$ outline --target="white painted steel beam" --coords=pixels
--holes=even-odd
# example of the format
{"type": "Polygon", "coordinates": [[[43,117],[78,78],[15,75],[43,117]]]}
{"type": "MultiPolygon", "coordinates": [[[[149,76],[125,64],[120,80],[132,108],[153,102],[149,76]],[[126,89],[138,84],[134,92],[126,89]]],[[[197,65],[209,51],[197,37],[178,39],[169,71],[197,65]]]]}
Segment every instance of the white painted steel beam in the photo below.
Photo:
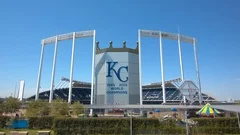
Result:
{"type": "Polygon", "coordinates": [[[36,91],[35,100],[38,100],[39,96],[39,92],[41,80],[42,68],[43,63],[44,51],[44,40],[42,40],[42,46],[40,58],[40,62],[39,66],[38,77],[36,91]]]}
{"type": "MultiPolygon", "coordinates": [[[[96,52],[95,54],[96,48],[96,32],[94,29],[93,38],[93,45],[92,60],[92,76],[91,80],[92,78],[91,83],[91,105],[93,105],[94,104],[93,99],[94,93],[96,93],[96,87],[97,89],[96,84],[95,79],[96,81],[95,76],[95,60],[96,52]]],[[[93,112],[92,108],[90,111],[90,115],[92,116],[93,112]]]]}
{"type": "MultiPolygon", "coordinates": [[[[140,34],[141,36],[156,37],[158,38],[160,35],[159,36],[159,31],[147,30],[140,30],[140,34]]],[[[161,34],[162,38],[170,39],[174,40],[178,40],[178,34],[171,33],[169,32],[165,32],[161,31],[161,34]]],[[[185,42],[187,42],[193,44],[194,38],[188,36],[182,35],[180,35],[180,41],[185,42]]]]}
{"type": "MultiPolygon", "coordinates": [[[[71,64],[70,75],[70,79],[71,83],[69,85],[69,94],[72,93],[72,82],[73,82],[72,78],[73,74],[72,75],[73,69],[74,57],[74,53],[75,39],[78,38],[95,37],[95,30],[88,30],[90,31],[85,31],[75,32],[63,34],[58,35],[43,39],[42,42],[42,48],[41,52],[39,68],[38,77],[37,83],[36,92],[35,100],[37,100],[39,96],[39,92],[41,79],[42,67],[44,51],[44,46],[48,44],[56,42],[55,43],[54,61],[53,63],[52,76],[51,82],[50,91],[53,91],[54,83],[55,69],[56,63],[55,65],[56,60],[57,50],[57,45],[58,41],[66,40],[71,39],[73,39],[72,51],[71,64]]],[[[51,103],[52,95],[53,95],[51,92],[49,100],[51,103]]],[[[71,96],[69,96],[68,101],[71,101],[71,96]]]]}
{"type": "Polygon", "coordinates": [[[180,42],[181,42],[180,38],[180,34],[178,34],[178,45],[179,55],[180,69],[181,77],[181,81],[184,81],[184,72],[183,68],[182,55],[181,45],[180,42]]]}
{"type": "Polygon", "coordinates": [[[53,63],[52,70],[51,83],[50,90],[49,103],[51,103],[53,98],[53,94],[54,84],[55,76],[56,62],[57,55],[58,41],[58,37],[56,37],[55,40],[55,45],[54,54],[53,63]]]}
{"type": "Polygon", "coordinates": [[[198,62],[197,54],[196,47],[195,39],[193,40],[194,54],[196,69],[197,78],[199,90],[199,103],[202,103],[202,98],[201,89],[201,85],[200,76],[198,62]]]}
{"type": "Polygon", "coordinates": [[[73,72],[74,68],[73,70],[74,66],[74,58],[75,44],[75,32],[73,32],[72,37],[73,35],[72,40],[73,38],[72,47],[72,51],[71,60],[70,73],[70,77],[69,88],[68,103],[71,103],[72,99],[72,88],[73,76],[73,72]]]}
{"type": "Polygon", "coordinates": [[[141,56],[142,52],[141,54],[141,30],[139,30],[138,33],[138,42],[139,56],[139,82],[140,96],[140,105],[142,105],[142,65],[141,60],[142,62],[141,56]]]}
{"type": "Polygon", "coordinates": [[[94,35],[94,31],[96,30],[92,30],[88,31],[85,31],[75,32],[63,34],[54,36],[47,38],[44,39],[45,46],[47,44],[54,43],[56,38],[57,37],[58,37],[58,41],[66,40],[74,38],[73,37],[73,33],[75,33],[75,38],[79,38],[92,37],[94,35]]]}
{"type": "Polygon", "coordinates": [[[165,86],[165,82],[164,69],[163,54],[162,39],[162,35],[160,31],[159,34],[160,32],[159,36],[160,35],[159,39],[160,45],[160,57],[161,71],[161,76],[162,84],[163,98],[163,103],[166,103],[166,99],[165,86]]]}

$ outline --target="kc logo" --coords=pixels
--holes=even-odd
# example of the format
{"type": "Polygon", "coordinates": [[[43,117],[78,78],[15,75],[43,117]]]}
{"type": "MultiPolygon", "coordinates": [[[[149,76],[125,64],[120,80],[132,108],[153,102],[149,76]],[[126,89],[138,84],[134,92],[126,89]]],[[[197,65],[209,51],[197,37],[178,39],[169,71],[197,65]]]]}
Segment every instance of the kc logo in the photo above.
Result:
{"type": "Polygon", "coordinates": [[[125,78],[127,79],[123,80],[120,75],[122,69],[125,69],[128,73],[128,66],[124,66],[120,67],[117,71],[114,69],[114,66],[119,62],[106,62],[108,65],[108,73],[106,77],[112,77],[111,72],[111,70],[114,72],[118,79],[119,80],[122,82],[127,82],[128,81],[128,77],[127,77],[125,78]]]}

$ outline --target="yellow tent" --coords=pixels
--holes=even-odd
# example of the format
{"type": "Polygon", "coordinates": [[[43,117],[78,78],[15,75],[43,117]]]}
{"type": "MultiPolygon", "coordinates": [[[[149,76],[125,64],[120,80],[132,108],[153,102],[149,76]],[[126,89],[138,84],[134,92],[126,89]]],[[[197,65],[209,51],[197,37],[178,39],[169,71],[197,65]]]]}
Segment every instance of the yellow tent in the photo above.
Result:
{"type": "Polygon", "coordinates": [[[202,115],[214,115],[221,114],[221,112],[220,112],[216,109],[212,108],[210,104],[208,103],[200,109],[197,113],[197,114],[202,115]]]}

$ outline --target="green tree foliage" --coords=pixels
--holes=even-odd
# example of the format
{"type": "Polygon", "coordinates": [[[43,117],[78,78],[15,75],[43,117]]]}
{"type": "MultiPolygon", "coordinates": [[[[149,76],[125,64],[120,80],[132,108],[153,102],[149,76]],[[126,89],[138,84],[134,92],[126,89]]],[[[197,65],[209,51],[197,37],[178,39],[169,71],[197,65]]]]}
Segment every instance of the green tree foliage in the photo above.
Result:
{"type": "MultiPolygon", "coordinates": [[[[56,135],[78,134],[84,134],[82,135],[91,134],[117,134],[126,135],[130,133],[130,118],[84,118],[80,119],[72,118],[60,117],[62,118],[55,118],[54,120],[52,129],[56,135]]],[[[143,118],[132,118],[132,126],[133,134],[143,135],[144,134],[150,134],[178,135],[182,135],[186,134],[186,130],[185,126],[179,126],[180,123],[175,120],[176,119],[171,119],[163,121],[159,121],[159,119],[153,118],[155,119],[147,118],[149,119],[143,118]]],[[[194,120],[200,123],[196,126],[189,126],[189,133],[193,135],[207,135],[212,134],[216,135],[231,134],[240,134],[240,130],[237,122],[237,118],[216,118],[212,119],[206,118],[199,118],[194,120]]]]}
{"type": "MultiPolygon", "coordinates": [[[[10,121],[10,117],[8,116],[0,116],[0,129],[4,128],[8,126],[7,125],[8,121],[10,121]]],[[[0,131],[1,131],[2,130],[0,130],[0,131]]]]}
{"type": "MultiPolygon", "coordinates": [[[[82,135],[91,134],[118,134],[125,135],[130,134],[130,118],[84,118],[80,119],[72,118],[66,118],[61,117],[63,118],[55,118],[54,121],[53,128],[54,132],[56,135],[77,134],[84,134],[82,135]]],[[[144,134],[164,134],[169,135],[174,134],[182,134],[186,133],[185,130],[185,126],[181,127],[175,126],[175,120],[161,121],[160,123],[159,119],[134,118],[132,120],[133,128],[132,126],[133,134],[139,134],[137,135],[144,134]]]]}
{"type": "Polygon", "coordinates": [[[69,114],[69,104],[63,100],[59,99],[55,99],[57,100],[53,100],[53,102],[51,104],[51,110],[50,115],[53,116],[65,116],[69,114]]]}
{"type": "Polygon", "coordinates": [[[21,102],[16,98],[11,97],[7,98],[6,99],[3,103],[2,106],[2,108],[1,108],[3,112],[8,113],[14,113],[18,111],[18,108],[19,110],[21,106],[21,102]]]}
{"type": "Polygon", "coordinates": [[[79,102],[74,102],[71,106],[72,114],[75,115],[83,114],[85,109],[83,104],[82,104],[79,102]]]}
{"type": "Polygon", "coordinates": [[[4,109],[3,102],[4,101],[0,101],[0,115],[2,115],[3,111],[4,113],[3,107],[4,109]]]}
{"type": "Polygon", "coordinates": [[[34,100],[36,101],[32,101],[28,103],[26,107],[26,111],[25,115],[28,117],[34,117],[41,116],[45,116],[49,115],[50,111],[50,107],[48,102],[45,102],[41,100],[34,100]]]}
{"type": "Polygon", "coordinates": [[[56,117],[52,116],[46,116],[42,117],[32,117],[28,118],[28,128],[31,129],[51,129],[53,124],[54,118],[56,117]]]}

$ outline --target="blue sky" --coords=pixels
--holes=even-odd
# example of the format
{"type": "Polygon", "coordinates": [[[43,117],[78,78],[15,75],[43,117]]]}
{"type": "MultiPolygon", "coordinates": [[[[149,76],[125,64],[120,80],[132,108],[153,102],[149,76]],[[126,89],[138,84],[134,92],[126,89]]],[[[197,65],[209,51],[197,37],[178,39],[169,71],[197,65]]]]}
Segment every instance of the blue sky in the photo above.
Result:
{"type": "MultiPolygon", "coordinates": [[[[179,25],[181,34],[192,36],[197,38],[198,42],[197,47],[203,92],[209,93],[221,100],[227,100],[230,96],[234,99],[240,99],[240,52],[239,40],[240,22],[239,7],[240,1],[236,0],[229,1],[223,0],[204,0],[200,1],[194,0],[170,0],[166,1],[160,0],[134,0],[130,1],[126,0],[117,1],[109,0],[90,0],[86,1],[80,0],[65,1],[61,0],[21,1],[16,1],[2,0],[0,3],[0,65],[0,97],[8,96],[14,93],[15,85],[21,79],[25,80],[26,85],[25,90],[25,97],[32,96],[35,92],[41,47],[40,43],[41,39],[59,34],[84,30],[91,30],[95,29],[97,34],[97,39],[100,43],[100,47],[108,47],[109,41],[113,41],[113,46],[118,47],[122,46],[122,42],[126,39],[128,47],[135,48],[137,39],[137,29],[146,29],[159,30],[176,33],[178,32],[177,28],[179,25]]],[[[142,57],[143,83],[158,82],[161,78],[160,74],[159,51],[159,40],[152,38],[142,38],[142,57]]],[[[92,38],[76,40],[76,47],[74,73],[74,79],[78,80],[87,81],[91,80],[91,51],[92,38]]],[[[177,45],[176,41],[163,40],[165,71],[166,79],[172,79],[180,76],[177,45]]],[[[61,76],[69,77],[71,49],[71,41],[59,42],[55,84],[59,81],[61,76]]],[[[196,76],[193,53],[193,48],[190,44],[182,43],[183,57],[183,61],[186,79],[196,80],[196,76]]],[[[43,66],[42,83],[42,88],[50,88],[50,83],[53,55],[53,45],[46,46],[43,66]]]]}

